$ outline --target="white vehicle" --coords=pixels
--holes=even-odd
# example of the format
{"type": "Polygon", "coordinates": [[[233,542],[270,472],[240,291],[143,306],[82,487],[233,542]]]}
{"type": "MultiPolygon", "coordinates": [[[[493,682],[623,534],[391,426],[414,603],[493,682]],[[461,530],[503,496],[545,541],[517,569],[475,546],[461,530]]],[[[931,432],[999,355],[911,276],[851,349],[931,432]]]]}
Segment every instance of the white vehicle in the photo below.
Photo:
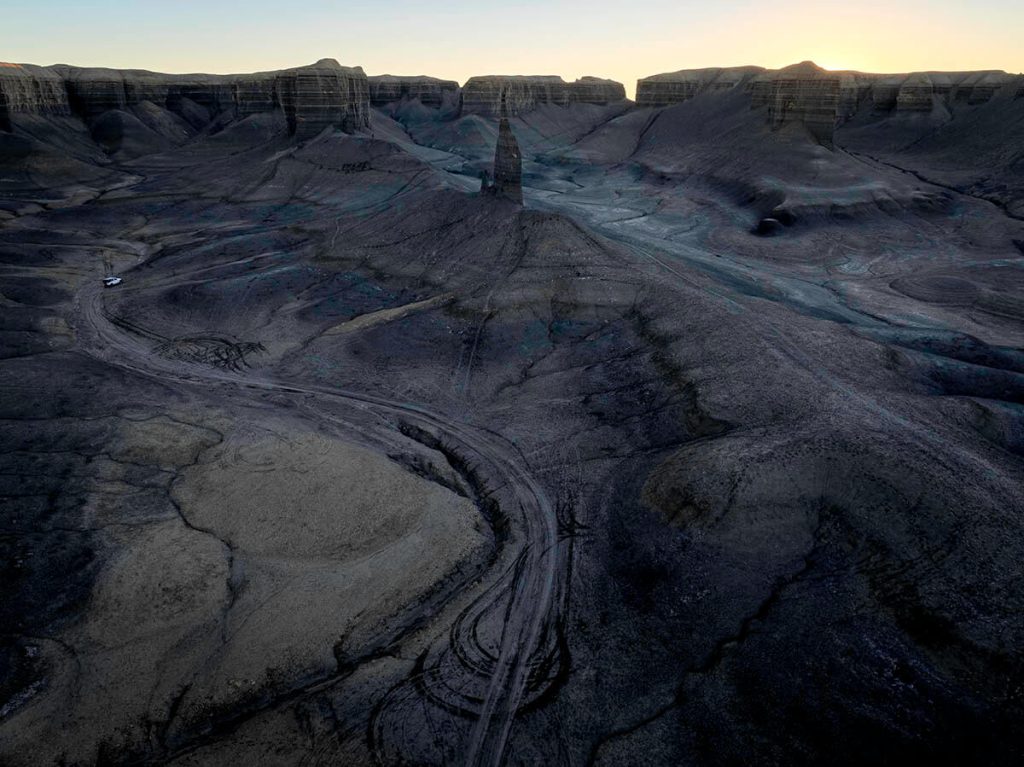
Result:
{"type": "Polygon", "coordinates": [[[108,276],[103,279],[104,286],[108,288],[113,287],[119,285],[122,281],[122,277],[112,276],[108,276]]]}

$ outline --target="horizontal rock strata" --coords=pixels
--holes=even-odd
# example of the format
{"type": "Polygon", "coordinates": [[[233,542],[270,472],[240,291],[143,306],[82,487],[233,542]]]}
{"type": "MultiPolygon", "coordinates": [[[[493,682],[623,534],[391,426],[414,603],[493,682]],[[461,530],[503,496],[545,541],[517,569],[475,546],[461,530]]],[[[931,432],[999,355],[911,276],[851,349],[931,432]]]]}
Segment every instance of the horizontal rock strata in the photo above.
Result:
{"type": "Polygon", "coordinates": [[[1004,89],[1015,97],[1024,96],[1024,78],[997,71],[949,73],[929,72],[895,75],[825,70],[808,61],[779,70],[766,70],[756,67],[744,67],[685,70],[640,79],[637,84],[637,106],[663,107],[686,102],[702,94],[740,89],[750,95],[752,107],[766,108],[768,121],[774,130],[790,123],[802,123],[821,143],[830,144],[836,126],[848,119],[867,102],[877,111],[926,112],[940,106],[985,104],[1004,89]]]}
{"type": "MultiPolygon", "coordinates": [[[[953,73],[930,72],[916,73],[903,77],[896,91],[895,104],[884,102],[887,108],[894,106],[899,111],[930,111],[937,102],[949,106],[959,102],[974,105],[986,103],[1002,88],[1017,79],[1001,71],[985,71],[981,72],[953,73]]],[[[884,100],[876,98],[874,103],[879,104],[884,100]]],[[[885,90],[891,93],[891,85],[885,90]]]]}
{"type": "Polygon", "coordinates": [[[46,114],[69,115],[70,111],[64,78],[54,69],[31,65],[0,63],[0,116],[9,116],[14,113],[23,112],[46,114]]]}
{"type": "Polygon", "coordinates": [[[567,106],[576,103],[603,105],[625,100],[625,90],[622,84],[614,81],[591,77],[584,77],[570,83],[557,76],[472,76],[462,90],[462,114],[477,114],[489,116],[501,115],[503,101],[509,116],[525,113],[541,105],[548,104],[567,106]]]}
{"type": "Polygon", "coordinates": [[[341,67],[336,61],[327,59],[312,66],[288,70],[278,74],[275,80],[275,91],[288,119],[291,131],[300,141],[315,136],[328,127],[338,127],[349,131],[369,125],[369,88],[367,79],[362,69],[341,67]]]}
{"type": "Polygon", "coordinates": [[[703,93],[727,91],[742,85],[749,85],[753,77],[767,71],[760,67],[748,66],[744,67],[695,69],[662,74],[640,79],[637,84],[636,102],[639,107],[662,107],[685,102],[703,93]]]}
{"type": "Polygon", "coordinates": [[[369,125],[369,86],[362,68],[343,67],[330,58],[312,65],[274,72],[239,75],[171,75],[145,71],[71,67],[62,65],[50,67],[16,64],[0,64],[0,125],[9,128],[16,114],[73,115],[91,121],[112,110],[123,110],[148,102],[175,112],[191,123],[226,112],[240,118],[263,112],[282,111],[286,114],[291,131],[301,139],[309,138],[329,126],[350,130],[369,125]]]}
{"type": "Polygon", "coordinates": [[[425,76],[405,76],[382,75],[368,77],[370,101],[373,106],[381,106],[405,100],[418,100],[426,106],[439,107],[448,100],[456,101],[460,90],[458,82],[425,76]]]}
{"type": "Polygon", "coordinates": [[[792,122],[802,123],[821,143],[830,144],[841,110],[841,101],[846,109],[856,105],[856,84],[849,73],[839,73],[827,72],[808,61],[784,69],[765,73],[754,79],[751,88],[752,107],[767,107],[769,124],[775,129],[792,122]]]}

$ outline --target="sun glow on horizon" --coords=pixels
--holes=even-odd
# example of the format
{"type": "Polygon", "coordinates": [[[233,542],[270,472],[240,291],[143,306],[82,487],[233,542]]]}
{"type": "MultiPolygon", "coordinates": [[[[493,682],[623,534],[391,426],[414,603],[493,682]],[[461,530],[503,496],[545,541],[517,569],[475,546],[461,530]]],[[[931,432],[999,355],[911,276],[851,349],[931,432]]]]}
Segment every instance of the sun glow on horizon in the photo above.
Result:
{"type": "Polygon", "coordinates": [[[1024,23],[1024,4],[1016,0],[979,0],[968,8],[959,0],[863,0],[855,6],[835,0],[780,0],[769,8],[749,0],[715,4],[690,0],[651,0],[641,6],[578,0],[524,0],[513,13],[499,3],[451,0],[441,9],[410,0],[353,0],[342,9],[327,0],[310,0],[281,17],[277,0],[248,0],[244,15],[230,0],[206,0],[202,3],[147,0],[126,4],[112,0],[51,0],[5,8],[0,40],[6,61],[45,64],[61,63],[174,72],[240,73],[298,66],[329,56],[346,65],[360,65],[369,74],[425,74],[464,83],[470,76],[484,74],[559,74],[569,81],[588,74],[620,80],[632,97],[637,79],[660,73],[696,68],[752,64],[776,69],[809,59],[828,70],[892,73],[932,70],[1024,70],[1024,49],[1019,39],[1024,23]]]}

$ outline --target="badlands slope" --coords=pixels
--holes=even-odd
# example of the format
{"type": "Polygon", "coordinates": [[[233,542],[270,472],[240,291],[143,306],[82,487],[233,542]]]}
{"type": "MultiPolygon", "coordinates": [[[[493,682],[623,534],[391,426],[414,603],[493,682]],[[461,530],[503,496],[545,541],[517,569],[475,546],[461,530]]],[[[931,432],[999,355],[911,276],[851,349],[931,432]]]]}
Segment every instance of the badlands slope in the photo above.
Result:
{"type": "Polygon", "coordinates": [[[826,72],[808,63],[773,72],[754,68],[673,73],[641,80],[636,105],[607,80],[485,76],[459,86],[427,77],[373,76],[328,60],[284,72],[220,77],[23,66],[0,66],[0,443],[3,484],[0,676],[0,762],[7,764],[780,764],[1021,763],[1024,603],[1024,96],[1021,78],[998,73],[880,76],[826,72]],[[480,171],[490,170],[503,108],[523,154],[523,206],[480,192],[480,171]]]}

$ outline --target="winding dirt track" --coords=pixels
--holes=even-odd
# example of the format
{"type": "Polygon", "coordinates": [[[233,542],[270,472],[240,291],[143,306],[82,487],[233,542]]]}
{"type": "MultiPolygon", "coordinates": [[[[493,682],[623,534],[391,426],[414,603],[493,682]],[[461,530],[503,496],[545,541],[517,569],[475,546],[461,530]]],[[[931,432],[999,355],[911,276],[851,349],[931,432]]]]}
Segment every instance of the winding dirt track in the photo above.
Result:
{"type": "MultiPolygon", "coordinates": [[[[526,692],[531,670],[550,649],[545,646],[560,584],[557,513],[542,487],[530,473],[514,444],[495,434],[456,421],[421,406],[351,390],[278,382],[261,377],[246,369],[226,370],[168,359],[157,354],[151,339],[110,315],[104,308],[104,295],[99,283],[87,283],[76,296],[81,346],[85,352],[105,362],[145,376],[189,386],[214,386],[303,397],[305,408],[315,410],[316,400],[340,402],[381,415],[396,429],[396,419],[432,431],[462,454],[487,467],[488,478],[506,486],[516,500],[521,527],[511,535],[517,565],[510,580],[501,575],[497,590],[493,572],[490,585],[464,611],[461,619],[506,602],[497,658],[484,666],[467,662],[474,654],[473,647],[453,653],[475,680],[474,689],[458,696],[460,707],[467,700],[476,701],[475,722],[463,750],[466,765],[497,765],[503,763],[515,717],[526,692]],[[491,600],[491,606],[481,608],[481,600],[491,600]],[[489,678],[479,679],[489,671],[489,678]]],[[[476,638],[457,630],[451,634],[453,643],[476,638]]],[[[514,521],[514,510],[502,509],[510,521],[514,521]]],[[[458,691],[458,678],[448,685],[458,691]]]]}

